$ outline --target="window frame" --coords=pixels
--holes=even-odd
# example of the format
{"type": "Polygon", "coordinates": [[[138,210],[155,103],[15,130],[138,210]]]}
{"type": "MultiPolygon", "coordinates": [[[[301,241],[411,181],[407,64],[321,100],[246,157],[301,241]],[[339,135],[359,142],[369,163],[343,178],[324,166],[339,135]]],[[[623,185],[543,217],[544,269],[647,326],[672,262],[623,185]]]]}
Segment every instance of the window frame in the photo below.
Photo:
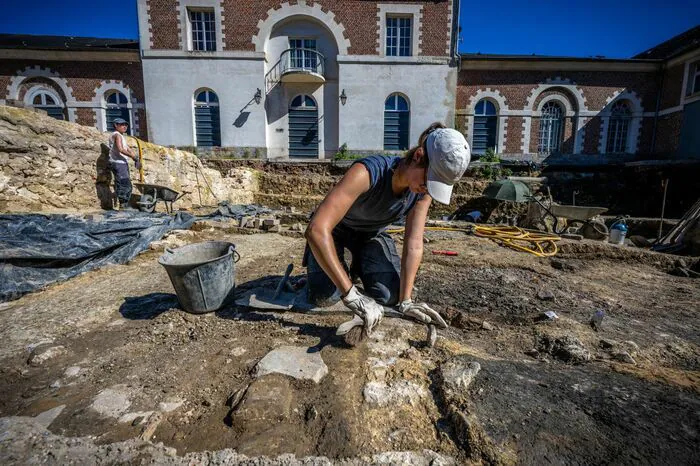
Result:
{"type": "Polygon", "coordinates": [[[45,111],[51,117],[56,118],[50,110],[55,110],[60,109],[61,117],[62,115],[61,121],[70,121],[66,113],[67,109],[66,104],[58,93],[52,89],[42,85],[30,87],[25,96],[25,102],[29,103],[30,107],[45,111]],[[46,103],[46,97],[50,98],[54,101],[53,105],[46,103]],[[41,103],[39,104],[34,104],[34,100],[39,96],[41,103]]]}
{"type": "MultiPolygon", "coordinates": [[[[391,151],[403,151],[408,149],[410,145],[411,121],[411,102],[407,95],[400,92],[393,92],[387,96],[384,102],[383,119],[383,130],[382,134],[383,140],[383,149],[391,151]],[[386,113],[401,114],[406,114],[405,130],[406,134],[404,145],[406,147],[401,147],[401,140],[399,140],[399,145],[398,149],[392,148],[388,148],[386,144],[387,129],[386,124],[386,113]],[[398,100],[400,98],[406,103],[406,110],[399,109],[398,100]],[[387,109],[387,104],[393,97],[393,109],[387,109]]],[[[401,136],[401,130],[399,125],[399,129],[397,136],[401,136]]],[[[398,115],[399,123],[400,124],[401,117],[398,115]]]]}
{"type": "Polygon", "coordinates": [[[194,93],[194,106],[207,106],[209,107],[214,106],[220,106],[219,103],[220,100],[217,93],[210,89],[201,89],[194,93]],[[197,98],[202,94],[206,94],[206,98],[205,101],[199,101],[197,98]],[[216,100],[211,100],[211,95],[213,95],[216,100]]]}
{"type": "MultiPolygon", "coordinates": [[[[474,112],[471,127],[471,144],[472,152],[477,155],[484,155],[489,148],[497,153],[502,149],[499,144],[499,132],[500,128],[499,113],[500,108],[497,102],[488,97],[481,97],[474,106],[474,112]],[[486,124],[489,118],[495,120],[493,139],[494,145],[492,146],[487,145],[483,150],[477,146],[476,133],[477,124],[481,121],[482,118],[486,124]],[[488,112],[488,108],[489,104],[493,109],[493,113],[488,112]],[[483,107],[481,112],[479,112],[479,105],[483,103],[483,107]]],[[[487,140],[489,139],[487,132],[487,140]]]]}
{"type": "Polygon", "coordinates": [[[412,57],[417,57],[422,55],[421,37],[422,37],[421,27],[423,20],[423,13],[424,5],[415,3],[378,3],[377,25],[379,33],[376,44],[376,52],[378,56],[385,58],[391,61],[412,61],[412,57]],[[410,18],[410,39],[408,43],[410,51],[409,55],[405,56],[399,55],[399,49],[400,41],[397,37],[397,55],[391,55],[387,54],[388,33],[387,28],[387,18],[393,17],[402,18],[410,18]]]}
{"type": "Polygon", "coordinates": [[[608,125],[607,129],[605,154],[623,154],[628,153],[628,149],[631,123],[632,119],[632,112],[630,103],[624,100],[621,100],[614,103],[611,109],[608,119],[608,125]],[[625,109],[624,113],[620,109],[623,105],[625,109]]]}
{"type": "Polygon", "coordinates": [[[686,96],[694,96],[700,93],[700,60],[689,63],[690,71],[689,76],[690,80],[689,84],[690,88],[690,93],[686,96]],[[692,72],[694,67],[694,73],[692,72]]]}
{"type": "Polygon", "coordinates": [[[128,108],[129,104],[129,101],[125,94],[119,90],[112,89],[106,92],[105,101],[105,105],[109,107],[109,106],[123,108],[128,108]],[[119,102],[119,96],[116,103],[109,102],[109,98],[114,95],[122,96],[125,102],[119,102]]]}
{"type": "Polygon", "coordinates": [[[398,57],[408,57],[413,56],[413,15],[407,14],[387,14],[385,18],[385,42],[384,46],[385,52],[385,56],[398,57]],[[395,39],[395,45],[390,45],[391,39],[395,39]],[[391,26],[390,21],[395,21],[397,25],[391,26]],[[395,37],[390,34],[391,30],[395,30],[395,37]],[[402,21],[408,21],[408,25],[402,24],[402,21]],[[389,53],[393,47],[395,53],[389,53]]]}
{"type": "Polygon", "coordinates": [[[218,52],[218,33],[216,8],[210,7],[200,7],[186,6],[186,13],[188,32],[188,50],[195,52],[218,52]],[[193,14],[211,14],[211,20],[199,19],[193,19],[193,14]],[[195,33],[199,32],[199,28],[195,28],[195,24],[202,26],[202,39],[195,39],[195,33]],[[207,31],[206,26],[211,23],[212,31],[207,31]],[[207,39],[207,32],[211,32],[211,38],[207,39]],[[205,49],[198,48],[200,42],[205,49]]]}
{"type": "Polygon", "coordinates": [[[316,37],[296,36],[290,36],[288,39],[288,47],[290,50],[288,57],[288,65],[290,69],[309,70],[318,71],[319,67],[319,59],[317,53],[307,53],[307,50],[312,50],[318,53],[318,40],[316,37]],[[300,42],[303,47],[297,47],[292,45],[293,42],[300,42]],[[313,42],[313,47],[306,47],[307,40],[309,42],[313,42]],[[296,66],[300,64],[302,66],[296,66]]]}
{"type": "Polygon", "coordinates": [[[560,101],[555,99],[552,99],[543,104],[540,116],[537,145],[537,153],[547,155],[561,153],[563,147],[562,147],[565,124],[566,112],[566,105],[560,101]],[[548,134],[546,148],[543,144],[543,135],[545,131],[542,124],[545,119],[545,107],[557,105],[559,112],[559,116],[555,119],[546,114],[547,120],[558,121],[558,126],[554,139],[552,136],[553,132],[550,125],[547,131],[548,134]],[[552,140],[554,140],[555,144],[552,144],[552,140]]]}
{"type": "Polygon", "coordinates": [[[299,94],[290,99],[289,109],[298,110],[318,110],[318,104],[315,98],[310,94],[299,94]],[[299,98],[301,98],[301,105],[297,106],[294,105],[294,101],[299,98]],[[307,99],[311,99],[313,106],[307,105],[307,99]]]}
{"type": "Polygon", "coordinates": [[[221,147],[223,136],[221,121],[221,112],[220,99],[217,92],[210,88],[203,87],[196,90],[192,95],[193,105],[192,104],[193,128],[193,142],[195,147],[210,148],[217,147],[221,147]],[[198,131],[197,120],[197,108],[212,109],[216,108],[216,118],[218,122],[218,126],[212,128],[212,139],[214,143],[210,146],[204,146],[197,136],[198,131]],[[198,101],[197,99],[202,93],[206,93],[205,101],[198,101]],[[215,100],[211,99],[212,94],[215,98],[215,100]]]}

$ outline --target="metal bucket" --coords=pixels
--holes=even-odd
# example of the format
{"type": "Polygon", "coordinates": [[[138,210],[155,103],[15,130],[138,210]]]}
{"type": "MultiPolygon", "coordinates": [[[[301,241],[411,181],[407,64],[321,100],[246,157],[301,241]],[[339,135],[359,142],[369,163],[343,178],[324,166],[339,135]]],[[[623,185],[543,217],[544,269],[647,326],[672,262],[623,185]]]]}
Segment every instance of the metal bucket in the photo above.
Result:
{"type": "Polygon", "coordinates": [[[204,313],[219,310],[233,295],[235,287],[235,264],[240,258],[233,243],[218,241],[210,241],[183,246],[174,250],[166,248],[165,252],[159,259],[159,263],[166,269],[181,305],[184,310],[191,313],[204,313]],[[234,262],[234,253],[237,257],[234,262]]]}

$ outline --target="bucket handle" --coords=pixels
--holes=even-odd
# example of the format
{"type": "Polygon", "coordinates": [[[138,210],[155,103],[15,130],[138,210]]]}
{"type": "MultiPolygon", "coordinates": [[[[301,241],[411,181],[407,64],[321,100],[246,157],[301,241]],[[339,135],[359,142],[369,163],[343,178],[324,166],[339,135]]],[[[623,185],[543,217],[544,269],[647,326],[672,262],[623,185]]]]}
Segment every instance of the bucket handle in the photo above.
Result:
{"type": "Polygon", "coordinates": [[[233,254],[234,256],[234,263],[237,263],[240,259],[241,258],[239,253],[236,250],[234,245],[233,245],[229,247],[229,253],[233,254]]]}

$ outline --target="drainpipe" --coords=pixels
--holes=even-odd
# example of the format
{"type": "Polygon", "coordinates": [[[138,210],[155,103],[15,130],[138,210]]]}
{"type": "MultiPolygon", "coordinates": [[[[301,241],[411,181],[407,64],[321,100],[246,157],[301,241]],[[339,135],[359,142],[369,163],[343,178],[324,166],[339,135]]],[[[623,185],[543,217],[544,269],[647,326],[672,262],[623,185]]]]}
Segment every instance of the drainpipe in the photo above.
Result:
{"type": "Polygon", "coordinates": [[[461,0],[453,0],[453,21],[452,25],[451,46],[451,56],[452,66],[457,66],[459,72],[461,68],[461,61],[460,56],[458,50],[459,28],[459,24],[460,6],[461,0]]]}
{"type": "Polygon", "coordinates": [[[657,93],[656,106],[654,117],[652,134],[651,149],[652,154],[656,152],[656,143],[657,127],[659,116],[660,103],[663,90],[664,82],[664,72],[665,64],[662,64],[660,72],[660,76],[657,80],[659,83],[659,88],[657,93]]]}

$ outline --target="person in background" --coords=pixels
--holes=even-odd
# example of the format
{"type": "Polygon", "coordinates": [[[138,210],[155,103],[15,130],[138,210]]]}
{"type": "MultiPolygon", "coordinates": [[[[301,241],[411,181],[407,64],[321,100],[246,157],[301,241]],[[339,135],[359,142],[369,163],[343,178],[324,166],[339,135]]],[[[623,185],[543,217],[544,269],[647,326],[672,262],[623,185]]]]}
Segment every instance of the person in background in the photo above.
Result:
{"type": "Polygon", "coordinates": [[[356,327],[363,326],[363,335],[369,335],[382,319],[384,306],[397,306],[399,312],[420,322],[444,328],[446,324],[439,314],[425,304],[412,302],[413,286],[423,253],[423,234],[432,198],[443,204],[449,204],[453,186],[464,174],[470,161],[470,149],[462,133],[435,122],[421,134],[417,146],[407,151],[405,155],[389,157],[378,155],[368,157],[355,162],[340,181],[329,193],[313,215],[305,234],[308,246],[304,261],[307,267],[309,302],[318,305],[329,305],[341,298],[347,308],[356,315],[352,320],[341,325],[337,331],[337,335],[357,334],[356,327]],[[399,256],[394,241],[385,231],[388,225],[406,218],[403,251],[399,256]],[[349,268],[344,260],[344,248],[350,249],[353,264],[349,268]],[[354,275],[361,279],[364,291],[360,292],[353,284],[354,275]]]}
{"type": "Polygon", "coordinates": [[[116,118],[113,122],[115,130],[110,137],[109,144],[110,149],[109,162],[110,169],[114,177],[115,183],[115,193],[119,203],[119,210],[133,211],[137,210],[129,206],[132,191],[132,187],[127,157],[134,160],[136,168],[140,169],[140,163],[137,156],[134,151],[129,148],[125,135],[128,128],[128,124],[123,118],[116,118]]]}

